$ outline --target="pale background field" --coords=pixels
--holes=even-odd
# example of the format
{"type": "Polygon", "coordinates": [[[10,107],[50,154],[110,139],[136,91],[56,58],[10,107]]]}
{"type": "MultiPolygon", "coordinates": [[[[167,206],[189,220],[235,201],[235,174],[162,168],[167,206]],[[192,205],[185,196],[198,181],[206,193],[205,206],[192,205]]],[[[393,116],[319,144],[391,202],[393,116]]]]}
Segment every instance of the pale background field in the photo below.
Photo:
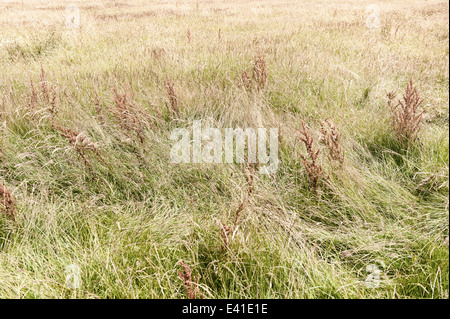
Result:
{"type": "Polygon", "coordinates": [[[448,298],[448,269],[449,54],[449,9],[447,1],[182,1],[36,1],[0,1],[0,180],[15,196],[15,221],[7,217],[0,202],[0,298],[182,298],[186,297],[177,262],[181,259],[199,276],[198,287],[206,298],[448,298]],[[221,249],[220,221],[230,224],[248,189],[241,165],[169,164],[170,132],[175,127],[189,126],[196,118],[217,127],[280,127],[280,169],[272,176],[255,175],[255,189],[241,214],[242,219],[226,252],[221,249]],[[331,164],[323,147],[319,159],[327,176],[319,195],[312,192],[298,153],[305,153],[297,131],[304,119],[317,142],[322,121],[329,117],[339,128],[346,157],[343,167],[331,164]],[[410,78],[415,83],[427,108],[419,135],[412,148],[407,150],[397,143],[385,92],[396,90],[400,96],[410,78]],[[47,85],[56,87],[56,115],[51,120],[91,138],[107,166],[89,154],[90,169],[78,156],[72,145],[50,123],[49,106],[39,97],[38,109],[30,110],[31,79],[39,93],[41,69],[45,70],[47,85]],[[113,89],[124,90],[129,84],[137,104],[158,122],[157,129],[146,127],[143,144],[121,127],[109,111],[114,99],[113,89]],[[269,77],[264,90],[248,92],[240,85],[242,69],[250,73],[256,54],[264,56],[269,77]],[[173,83],[181,111],[177,117],[170,117],[165,83],[167,75],[173,83]],[[65,28],[65,9],[70,2],[80,6],[80,29],[65,28]],[[372,30],[366,26],[366,5],[379,4],[381,28],[372,30]],[[381,287],[370,289],[364,284],[369,264],[377,265],[381,273],[381,287]],[[80,289],[67,288],[67,266],[75,263],[80,269],[80,289]]]}

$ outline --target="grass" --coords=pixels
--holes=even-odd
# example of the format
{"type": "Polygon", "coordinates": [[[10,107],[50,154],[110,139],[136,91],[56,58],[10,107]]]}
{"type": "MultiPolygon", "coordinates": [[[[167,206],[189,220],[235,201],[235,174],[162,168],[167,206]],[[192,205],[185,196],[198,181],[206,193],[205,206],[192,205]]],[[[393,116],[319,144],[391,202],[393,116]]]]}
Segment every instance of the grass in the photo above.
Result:
{"type": "Polygon", "coordinates": [[[0,298],[182,298],[197,296],[205,298],[448,298],[449,286],[448,210],[449,116],[448,30],[450,9],[445,1],[381,1],[380,29],[367,29],[365,8],[371,1],[203,1],[55,1],[5,1],[0,4],[0,269],[0,298]],[[171,129],[191,126],[194,119],[216,127],[279,127],[280,137],[278,172],[267,177],[239,164],[170,164],[171,129]],[[411,78],[423,101],[420,129],[409,147],[399,140],[385,93],[395,91],[402,95],[411,78]],[[315,191],[299,154],[307,154],[298,132],[303,120],[319,151],[316,159],[321,168],[320,190],[315,191]],[[81,8],[81,29],[65,29],[65,8],[73,2],[81,8]],[[366,288],[367,266],[375,265],[382,271],[379,288],[366,288]],[[81,287],[74,290],[67,283],[68,273],[79,266],[81,287]],[[323,140],[324,121],[329,121],[330,135],[323,140]]]}

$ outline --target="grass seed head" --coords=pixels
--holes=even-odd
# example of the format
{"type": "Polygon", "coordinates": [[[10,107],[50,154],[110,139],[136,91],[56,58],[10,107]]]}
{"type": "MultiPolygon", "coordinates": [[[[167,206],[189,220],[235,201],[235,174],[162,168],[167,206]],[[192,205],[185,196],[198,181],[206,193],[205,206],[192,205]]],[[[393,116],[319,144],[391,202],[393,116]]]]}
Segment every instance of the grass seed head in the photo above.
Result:
{"type": "Polygon", "coordinates": [[[191,43],[191,32],[189,28],[188,28],[186,32],[187,39],[188,43],[191,43]]]}
{"type": "Polygon", "coordinates": [[[179,115],[178,98],[175,92],[174,86],[172,81],[171,80],[167,75],[166,78],[166,90],[169,101],[169,107],[171,114],[177,116],[179,115]]]}
{"type": "Polygon", "coordinates": [[[181,260],[180,259],[179,264],[183,267],[183,271],[178,271],[179,277],[182,279],[184,286],[188,299],[203,299],[203,294],[199,291],[197,286],[200,278],[199,274],[193,281],[192,274],[192,272],[190,266],[186,264],[181,260]]]}
{"type": "Polygon", "coordinates": [[[413,86],[412,80],[410,80],[405,89],[405,93],[402,99],[399,99],[397,104],[392,104],[393,96],[388,94],[388,105],[391,109],[393,117],[393,127],[398,139],[400,143],[405,144],[409,148],[417,137],[418,132],[420,131],[423,114],[426,110],[421,107],[423,100],[418,93],[417,88],[413,86]]]}
{"type": "Polygon", "coordinates": [[[222,240],[223,245],[222,247],[222,251],[228,250],[230,246],[231,239],[230,237],[233,231],[231,227],[227,226],[227,224],[223,222],[221,222],[220,225],[220,236],[222,240]]]}
{"type": "Polygon", "coordinates": [[[114,93],[113,104],[109,109],[119,123],[123,130],[128,133],[135,133],[139,141],[143,145],[145,142],[145,129],[148,125],[155,126],[150,116],[134,99],[134,95],[129,86],[124,92],[118,92],[114,87],[113,91],[114,93]]]}
{"type": "Polygon", "coordinates": [[[321,125],[321,141],[325,144],[328,149],[329,153],[329,157],[330,159],[338,162],[341,166],[344,164],[345,157],[345,153],[340,143],[340,134],[335,125],[327,118],[321,125]]]}
{"type": "Polygon", "coordinates": [[[71,129],[63,127],[59,124],[53,122],[52,125],[53,129],[57,130],[62,137],[66,138],[69,142],[74,148],[74,149],[81,158],[86,166],[90,168],[92,166],[86,157],[87,151],[89,151],[95,154],[100,162],[106,165],[106,164],[101,155],[97,144],[93,142],[82,132],[77,132],[71,129]]]}
{"type": "Polygon", "coordinates": [[[258,54],[255,59],[253,70],[252,78],[256,83],[258,91],[259,90],[263,89],[265,86],[267,81],[268,75],[266,64],[266,61],[264,56],[260,54],[258,54]]]}
{"type": "Polygon", "coordinates": [[[247,91],[251,91],[253,86],[253,84],[252,80],[248,74],[244,69],[241,74],[241,79],[242,85],[247,91]]]}
{"type": "Polygon", "coordinates": [[[13,220],[15,220],[15,200],[12,194],[7,188],[4,184],[0,183],[0,208],[4,209],[5,214],[13,220]]]}
{"type": "Polygon", "coordinates": [[[318,156],[320,152],[320,149],[315,150],[314,145],[314,140],[313,138],[307,129],[304,121],[302,121],[302,128],[297,130],[301,133],[300,139],[304,144],[306,148],[307,153],[306,157],[300,153],[299,153],[306,170],[309,178],[310,184],[313,190],[317,191],[319,187],[319,182],[323,174],[322,166],[318,162],[318,156]]]}

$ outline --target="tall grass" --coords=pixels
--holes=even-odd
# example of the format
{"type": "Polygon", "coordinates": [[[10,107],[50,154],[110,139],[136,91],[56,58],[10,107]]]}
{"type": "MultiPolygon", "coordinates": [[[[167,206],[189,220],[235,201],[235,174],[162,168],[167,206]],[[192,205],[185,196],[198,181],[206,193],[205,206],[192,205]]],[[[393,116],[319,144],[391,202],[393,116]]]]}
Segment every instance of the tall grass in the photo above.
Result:
{"type": "Polygon", "coordinates": [[[103,0],[77,2],[81,12],[81,29],[65,29],[65,7],[71,1],[26,1],[22,3],[6,0],[0,4],[0,101],[0,298],[448,298],[448,163],[449,159],[448,116],[448,5],[442,1],[393,1],[381,3],[381,29],[368,29],[365,24],[365,8],[371,1],[227,1],[112,2],[103,0]],[[280,127],[279,169],[270,176],[258,175],[257,164],[242,167],[238,164],[170,164],[171,130],[199,120],[214,127],[280,127]],[[393,125],[393,118],[401,119],[398,107],[391,109],[386,101],[386,92],[415,92],[409,82],[411,78],[422,100],[413,121],[393,125]],[[382,271],[380,288],[368,288],[364,282],[374,264],[382,271]],[[80,268],[80,288],[72,289],[66,285],[67,271],[74,264],[80,268]]]}

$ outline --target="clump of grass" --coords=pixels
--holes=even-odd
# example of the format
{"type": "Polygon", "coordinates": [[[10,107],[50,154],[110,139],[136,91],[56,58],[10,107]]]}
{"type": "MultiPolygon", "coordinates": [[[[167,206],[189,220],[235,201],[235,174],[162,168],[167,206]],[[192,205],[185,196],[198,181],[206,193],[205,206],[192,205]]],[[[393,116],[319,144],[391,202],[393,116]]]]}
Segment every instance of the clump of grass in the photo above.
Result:
{"type": "Polygon", "coordinates": [[[37,108],[38,102],[38,98],[37,94],[32,78],[30,78],[30,88],[31,92],[29,101],[28,102],[28,107],[31,114],[34,114],[37,108]]]}
{"type": "Polygon", "coordinates": [[[235,232],[237,228],[241,222],[241,214],[244,210],[255,188],[254,183],[256,170],[258,169],[258,163],[248,163],[246,156],[246,163],[243,167],[243,171],[244,177],[246,181],[247,190],[235,213],[233,227],[229,227],[225,222],[221,222],[220,229],[220,236],[222,239],[224,245],[221,251],[228,250],[230,245],[231,241],[230,235],[235,232]]]}
{"type": "Polygon", "coordinates": [[[221,222],[220,225],[220,236],[223,242],[222,251],[228,250],[230,246],[231,240],[231,238],[230,237],[233,232],[233,229],[226,224],[225,222],[221,222]]]}
{"type": "Polygon", "coordinates": [[[109,108],[111,112],[118,121],[123,130],[128,133],[136,133],[137,137],[142,145],[145,143],[145,129],[148,123],[155,129],[155,125],[153,121],[147,122],[147,119],[150,119],[150,115],[140,107],[134,99],[134,95],[129,87],[123,92],[119,92],[115,89],[113,89],[114,93],[114,103],[109,108]]]}
{"type": "Polygon", "coordinates": [[[4,210],[5,214],[13,220],[15,220],[15,200],[12,194],[7,188],[4,184],[0,183],[0,199],[1,197],[0,203],[2,207],[2,210],[4,210]]]}
{"type": "Polygon", "coordinates": [[[247,185],[247,196],[250,196],[253,192],[255,187],[254,183],[256,170],[258,169],[258,163],[248,163],[243,169],[244,178],[245,178],[247,185]]]}
{"type": "Polygon", "coordinates": [[[186,264],[181,260],[180,259],[179,264],[183,267],[183,271],[178,271],[178,273],[183,282],[184,286],[188,299],[203,299],[204,296],[203,293],[199,292],[198,286],[198,282],[200,278],[200,275],[197,275],[197,276],[193,281],[192,276],[192,272],[190,266],[186,264]]]}
{"type": "Polygon", "coordinates": [[[252,91],[255,87],[259,91],[265,87],[268,77],[268,73],[266,65],[266,61],[264,56],[260,54],[257,54],[253,63],[252,76],[250,77],[247,71],[243,70],[241,73],[241,85],[248,91],[252,91]]]}
{"type": "Polygon", "coordinates": [[[27,41],[22,43],[20,42],[14,42],[13,44],[6,47],[9,57],[12,61],[29,60],[37,60],[42,57],[48,54],[57,47],[61,40],[61,35],[53,31],[47,34],[35,34],[27,41]]]}
{"type": "Polygon", "coordinates": [[[251,91],[253,86],[253,83],[251,78],[248,74],[246,70],[243,70],[241,74],[241,79],[242,85],[247,91],[251,91]]]}
{"type": "Polygon", "coordinates": [[[247,190],[247,191],[242,201],[239,205],[238,208],[235,213],[235,219],[234,224],[236,228],[239,225],[240,221],[240,216],[242,212],[245,208],[248,202],[248,201],[254,190],[254,180],[255,172],[257,164],[255,163],[247,163],[243,168],[243,173],[246,180],[247,190]]]}
{"type": "Polygon", "coordinates": [[[32,118],[34,118],[38,109],[39,105],[43,105],[49,112],[53,121],[55,117],[57,112],[57,89],[56,85],[51,85],[49,81],[47,80],[46,73],[43,67],[41,65],[41,70],[39,86],[39,91],[35,87],[32,79],[30,77],[30,94],[28,102],[28,108],[32,118]]]}
{"type": "Polygon", "coordinates": [[[175,92],[174,86],[172,81],[171,80],[167,75],[166,78],[166,90],[169,101],[169,110],[172,115],[177,116],[179,115],[178,98],[175,92]]]}
{"type": "Polygon", "coordinates": [[[98,93],[96,90],[94,93],[94,97],[92,101],[93,105],[94,103],[95,112],[97,115],[101,123],[104,124],[104,117],[102,104],[98,93]]]}
{"type": "Polygon", "coordinates": [[[82,132],[77,132],[71,129],[63,127],[56,123],[52,123],[53,129],[57,130],[62,137],[66,138],[69,142],[74,148],[74,149],[81,158],[86,166],[90,168],[92,167],[86,156],[88,151],[89,151],[95,154],[100,162],[106,165],[102,157],[98,148],[97,144],[91,141],[89,137],[88,137],[82,132]]]}
{"type": "Polygon", "coordinates": [[[421,191],[429,191],[427,192],[436,191],[442,189],[448,188],[448,170],[446,173],[444,169],[441,169],[440,171],[432,173],[418,173],[415,175],[421,175],[425,174],[429,176],[424,177],[418,184],[416,188],[416,190],[421,191]]]}
{"type": "Polygon", "coordinates": [[[304,166],[307,172],[309,180],[311,187],[314,191],[317,191],[319,187],[319,182],[323,175],[322,166],[318,162],[318,156],[320,152],[320,149],[315,150],[314,145],[314,140],[310,133],[307,129],[304,121],[302,121],[302,128],[297,130],[301,133],[300,139],[304,144],[306,148],[307,154],[306,156],[300,153],[299,154],[302,160],[304,166]]]}
{"type": "Polygon", "coordinates": [[[342,166],[344,163],[345,157],[345,153],[341,145],[340,140],[340,133],[335,126],[331,120],[327,119],[321,123],[321,141],[325,144],[328,149],[330,159],[338,162],[342,166]]]}
{"type": "MultiPolygon", "coordinates": [[[[312,5],[298,6],[298,1],[288,0],[286,6],[270,0],[260,11],[264,18],[253,24],[246,11],[254,5],[247,1],[233,1],[219,7],[198,0],[208,14],[174,12],[175,0],[168,0],[161,8],[145,4],[136,15],[157,12],[149,29],[146,19],[128,19],[126,15],[113,14],[81,33],[70,32],[57,47],[40,50],[28,39],[13,55],[0,46],[0,99],[0,143],[6,153],[0,160],[0,179],[17,199],[14,224],[4,212],[4,198],[0,194],[0,298],[188,298],[179,269],[191,287],[212,298],[448,298],[448,108],[448,74],[445,67],[448,9],[430,4],[437,13],[426,17],[418,9],[428,7],[418,0],[411,1],[410,11],[422,23],[406,23],[395,42],[372,38],[374,45],[362,56],[353,44],[365,40],[366,32],[352,21],[356,8],[333,6],[346,23],[337,22],[338,32],[330,32],[330,20],[312,5]],[[173,165],[168,163],[168,134],[173,125],[185,125],[194,118],[214,122],[221,128],[243,126],[254,121],[280,127],[279,166],[276,175],[252,177],[248,167],[234,182],[229,165],[173,165]],[[429,132],[422,126],[413,157],[404,155],[391,123],[383,127],[384,114],[364,111],[377,102],[375,93],[368,98],[367,84],[379,78],[386,61],[392,61],[392,48],[397,55],[390,71],[383,73],[383,82],[393,83],[410,71],[410,48],[421,53],[413,64],[420,71],[414,85],[428,89],[426,101],[433,105],[433,121],[429,132]],[[318,184],[330,189],[317,201],[298,151],[311,161],[298,135],[289,133],[302,127],[298,115],[310,114],[312,119],[326,118],[334,112],[342,118],[331,118],[341,135],[340,144],[345,151],[345,173],[333,174],[328,183],[325,162],[330,162],[327,146],[320,141],[320,121],[317,127],[306,125],[314,139],[313,150],[322,149],[317,159],[325,174],[318,184]],[[123,130],[109,106],[115,108],[112,89],[103,90],[110,83],[121,83],[131,79],[136,101],[155,123],[158,131],[151,131],[149,119],[139,115],[144,125],[145,145],[141,145],[135,131],[123,130]],[[99,135],[107,145],[99,149],[110,170],[100,163],[90,149],[84,152],[93,169],[86,167],[70,142],[51,127],[53,121],[78,133],[82,131],[96,143],[99,135]],[[83,269],[83,289],[67,290],[63,270],[71,262],[83,269]],[[257,52],[265,55],[267,78],[262,90],[258,92],[253,70],[257,52]],[[367,289],[364,283],[368,264],[382,264],[379,289],[367,289]],[[52,119],[42,91],[45,83],[49,89],[57,83],[56,119],[52,119]],[[192,29],[190,45],[186,37],[188,19],[212,27],[199,38],[192,29]],[[171,77],[180,117],[174,117],[166,91],[166,73],[171,77]],[[164,101],[157,111],[145,97],[155,95],[158,85],[164,101]],[[302,28],[283,17],[302,12],[306,20],[302,28]],[[241,85],[242,61],[248,64],[245,69],[250,92],[241,85]],[[50,71],[44,64],[49,62],[68,66],[50,71]],[[61,143],[75,162],[64,160],[61,143]],[[191,275],[177,262],[181,259],[190,265],[191,275]],[[40,79],[40,60],[44,65],[46,82],[40,79]],[[183,94],[181,83],[189,83],[189,94],[183,94]],[[34,106],[35,118],[31,119],[28,104],[34,106]],[[34,89],[30,89],[29,71],[34,69],[32,77],[34,89]],[[87,66],[93,53],[100,58],[87,66]],[[234,28],[224,30],[232,19],[234,28]],[[281,31],[295,36],[279,37],[281,31]],[[231,84],[233,72],[238,88],[231,84]],[[144,39],[139,33],[144,29],[148,31],[144,39]],[[83,128],[71,123],[83,121],[83,128]],[[162,122],[155,114],[160,109],[162,122]],[[341,81],[351,81],[344,88],[341,81]],[[352,107],[338,109],[339,104],[352,107]],[[194,279],[200,273],[199,285],[194,279]]],[[[58,0],[48,0],[49,6],[11,6],[18,16],[28,16],[19,29],[7,10],[0,10],[8,22],[3,33],[13,37],[27,36],[44,15],[48,23],[39,23],[43,40],[50,26],[58,23],[58,0]]],[[[101,17],[109,1],[103,0],[88,8],[93,17],[101,17]]],[[[389,8],[400,17],[403,1],[395,0],[389,8]]],[[[384,102],[390,121],[392,111],[384,102]]],[[[398,103],[394,95],[390,104],[398,103]]],[[[397,97],[404,93],[403,85],[397,97]]]]}
{"type": "Polygon", "coordinates": [[[186,32],[187,40],[188,44],[192,43],[191,42],[191,32],[189,28],[188,28],[186,32]]]}
{"type": "Polygon", "coordinates": [[[49,83],[46,78],[46,74],[42,66],[41,65],[40,85],[43,98],[44,102],[48,105],[50,106],[49,110],[53,118],[55,116],[57,111],[56,108],[56,99],[57,97],[56,86],[49,86],[49,83]]]}
{"type": "Polygon", "coordinates": [[[256,83],[258,91],[264,88],[266,84],[268,76],[268,73],[266,65],[266,61],[264,56],[260,54],[258,54],[255,58],[255,62],[254,62],[252,78],[256,83]]]}
{"type": "Polygon", "coordinates": [[[417,137],[418,132],[420,131],[423,114],[426,110],[421,108],[423,101],[418,93],[417,88],[413,86],[412,80],[410,80],[405,89],[405,94],[403,95],[403,99],[398,100],[397,104],[393,104],[392,102],[396,95],[394,92],[388,92],[388,105],[391,109],[393,114],[393,127],[399,141],[402,145],[405,145],[409,148],[417,137]]]}

